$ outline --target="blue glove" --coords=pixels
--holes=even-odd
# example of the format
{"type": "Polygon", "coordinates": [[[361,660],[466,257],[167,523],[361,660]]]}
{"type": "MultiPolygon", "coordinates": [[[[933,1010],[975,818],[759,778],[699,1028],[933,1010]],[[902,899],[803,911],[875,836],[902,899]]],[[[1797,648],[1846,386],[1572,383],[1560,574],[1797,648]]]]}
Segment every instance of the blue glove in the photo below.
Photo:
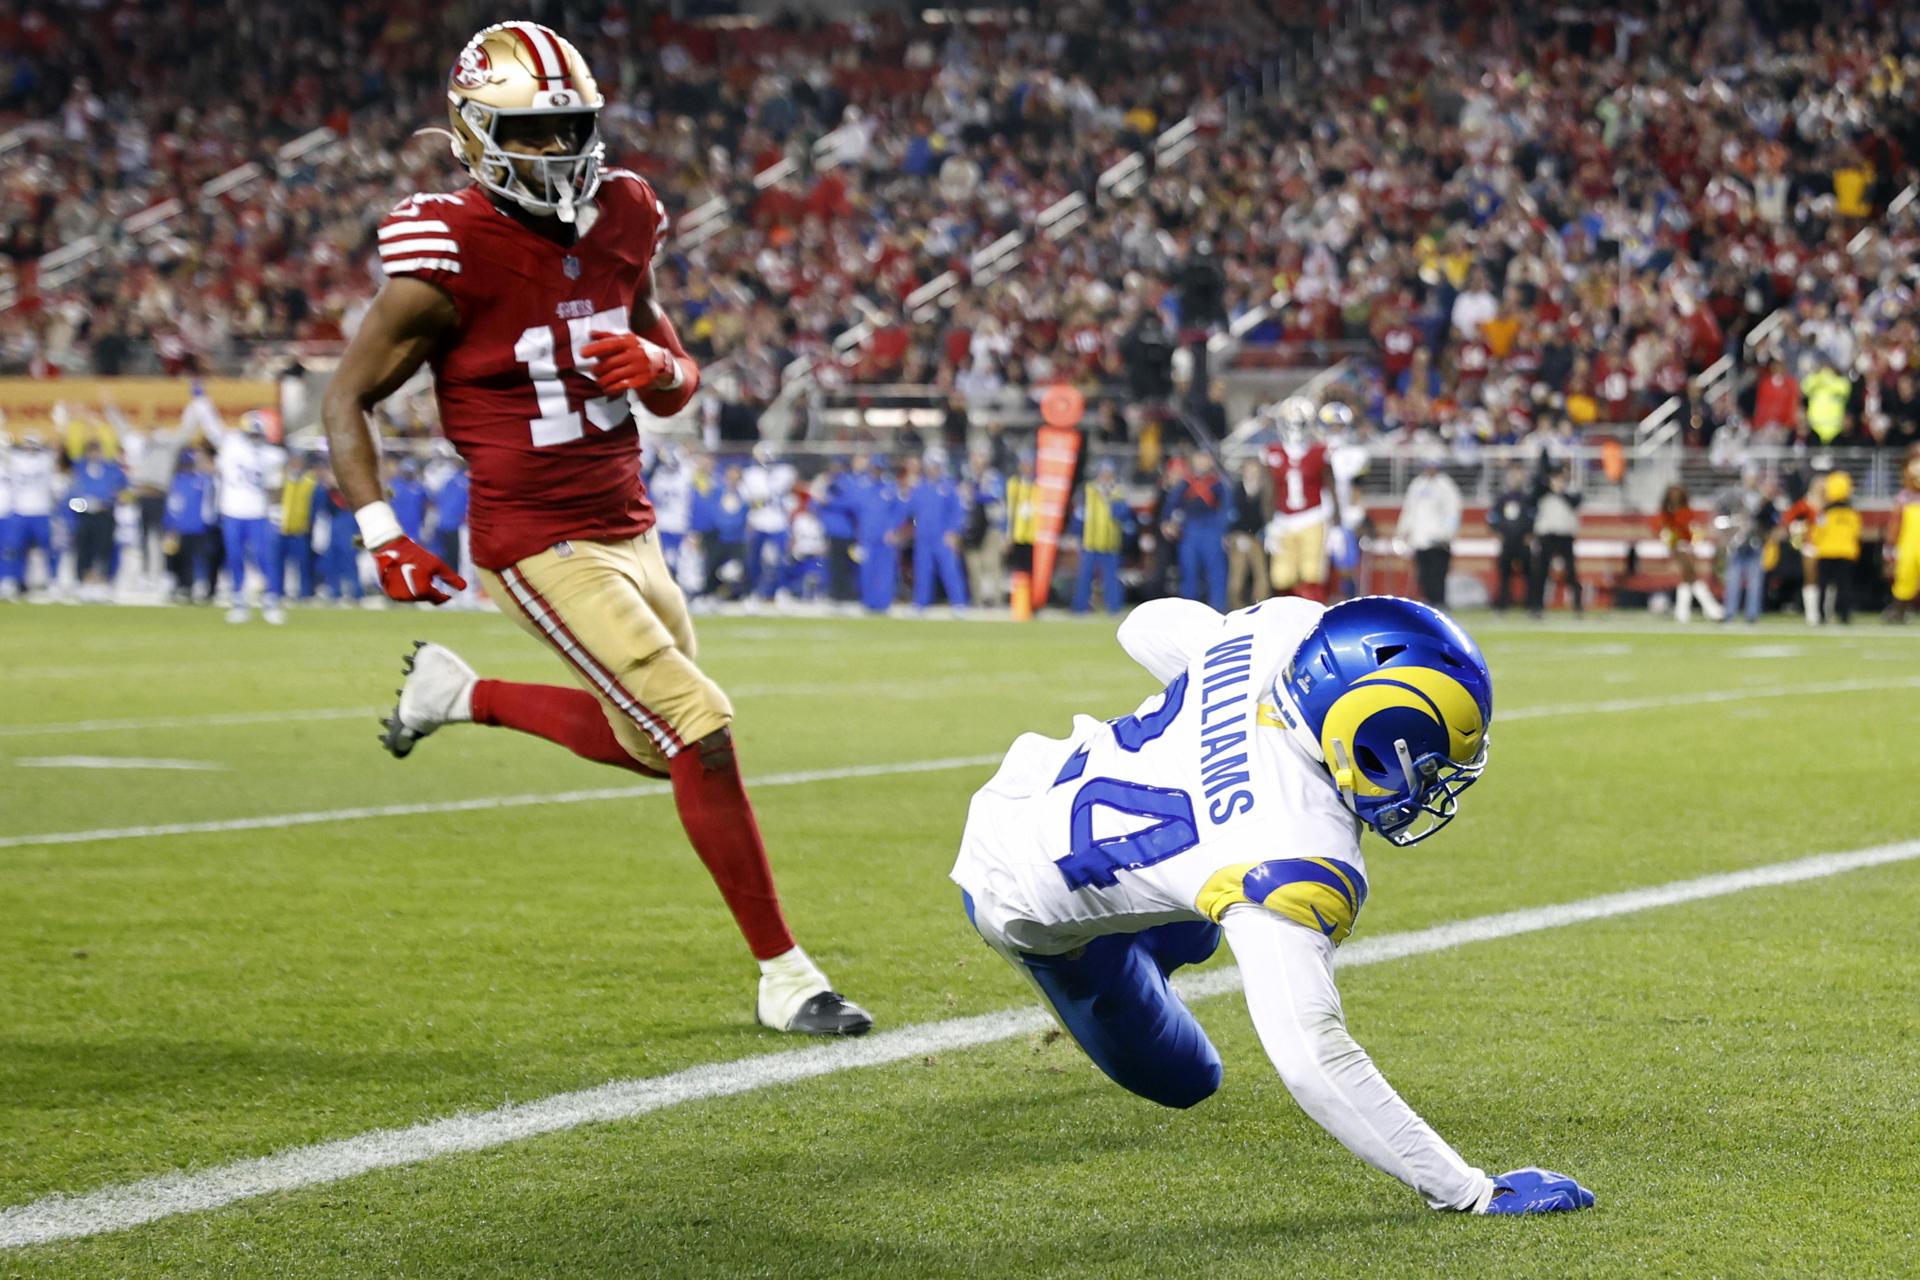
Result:
{"type": "Polygon", "coordinates": [[[1595,1195],[1567,1176],[1534,1167],[1526,1167],[1493,1178],[1494,1194],[1485,1211],[1489,1214],[1519,1214],[1578,1210],[1594,1207],[1595,1195]]]}

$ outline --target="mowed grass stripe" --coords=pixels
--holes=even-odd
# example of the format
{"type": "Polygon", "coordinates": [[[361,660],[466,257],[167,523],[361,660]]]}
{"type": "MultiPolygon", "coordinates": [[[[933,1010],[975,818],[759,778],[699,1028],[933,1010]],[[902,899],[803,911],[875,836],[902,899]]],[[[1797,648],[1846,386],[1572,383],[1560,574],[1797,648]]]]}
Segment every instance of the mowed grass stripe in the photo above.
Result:
{"type": "MultiPolygon", "coordinates": [[[[295,827],[326,823],[609,801],[668,794],[671,785],[661,782],[614,787],[311,811],[112,828],[0,836],[0,850],[295,827]]],[[[1495,726],[1567,716],[1615,714],[1779,698],[1920,688],[1920,676],[1872,680],[1854,679],[1761,688],[1702,690],[1678,694],[1525,707],[1495,712],[1495,726]]],[[[827,781],[930,772],[998,764],[1001,754],[932,759],[772,774],[749,780],[753,787],[780,787],[827,781]]]]}
{"type": "MultiPolygon", "coordinates": [[[[487,1150],[584,1125],[624,1120],[684,1104],[744,1094],[824,1076],[993,1043],[1044,1029],[1049,1017],[1036,1006],[918,1025],[869,1037],[696,1067],[654,1078],[626,1080],[481,1113],[462,1114],[405,1128],[375,1131],[192,1173],[178,1172],[79,1195],[58,1194],[0,1211],[0,1248],[18,1248],[122,1230],[181,1214],[211,1211],[247,1199],[335,1182],[373,1171],[425,1162],[449,1155],[487,1150]]],[[[1920,859],[1920,839],[1846,852],[1836,852],[1548,906],[1481,916],[1420,930],[1356,939],[1339,952],[1339,966],[1349,969],[1691,902],[1920,859]]],[[[1239,989],[1237,969],[1229,967],[1206,972],[1179,985],[1188,1000],[1202,1000],[1239,989]]]]}

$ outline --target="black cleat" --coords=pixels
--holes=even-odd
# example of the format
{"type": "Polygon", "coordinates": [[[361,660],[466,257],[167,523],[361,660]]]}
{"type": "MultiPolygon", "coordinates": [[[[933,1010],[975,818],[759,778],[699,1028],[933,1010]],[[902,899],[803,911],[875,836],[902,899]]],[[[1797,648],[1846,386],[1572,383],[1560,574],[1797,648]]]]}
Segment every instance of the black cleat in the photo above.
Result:
{"type": "Polygon", "coordinates": [[[835,991],[827,990],[813,995],[798,1010],[783,1029],[788,1032],[824,1036],[859,1036],[868,1032],[874,1024],[871,1015],[835,991]]]}

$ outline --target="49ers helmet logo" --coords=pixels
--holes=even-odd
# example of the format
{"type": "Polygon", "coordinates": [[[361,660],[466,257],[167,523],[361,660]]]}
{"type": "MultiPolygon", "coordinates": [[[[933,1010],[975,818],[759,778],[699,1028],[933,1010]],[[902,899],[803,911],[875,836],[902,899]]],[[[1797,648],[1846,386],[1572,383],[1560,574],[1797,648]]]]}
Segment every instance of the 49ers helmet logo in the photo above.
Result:
{"type": "Polygon", "coordinates": [[[475,90],[487,82],[491,66],[490,57],[481,43],[476,40],[465,47],[460,54],[451,77],[454,84],[464,89],[475,90]]]}

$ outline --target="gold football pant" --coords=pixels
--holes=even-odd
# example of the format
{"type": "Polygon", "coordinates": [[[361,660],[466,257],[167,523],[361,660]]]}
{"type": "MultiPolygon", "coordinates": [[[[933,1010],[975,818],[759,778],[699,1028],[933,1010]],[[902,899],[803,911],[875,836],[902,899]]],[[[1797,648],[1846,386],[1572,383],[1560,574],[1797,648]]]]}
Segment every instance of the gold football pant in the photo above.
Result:
{"type": "Polygon", "coordinates": [[[640,763],[662,774],[681,749],[730,724],[733,712],[725,693],[695,665],[696,640],[684,597],[662,557],[656,532],[625,541],[569,541],[527,558],[502,571],[479,570],[488,593],[510,617],[563,658],[577,682],[595,696],[622,746],[640,763]]]}

